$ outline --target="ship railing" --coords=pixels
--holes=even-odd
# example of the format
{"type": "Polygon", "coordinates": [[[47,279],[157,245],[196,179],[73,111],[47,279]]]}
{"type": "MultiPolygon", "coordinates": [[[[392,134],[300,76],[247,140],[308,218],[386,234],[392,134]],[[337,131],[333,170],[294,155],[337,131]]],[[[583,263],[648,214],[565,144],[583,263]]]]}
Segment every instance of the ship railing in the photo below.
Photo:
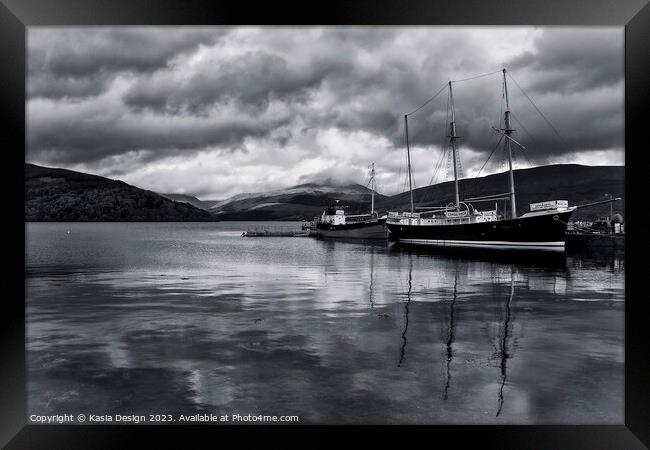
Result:
{"type": "Polygon", "coordinates": [[[420,218],[420,213],[400,212],[389,212],[388,215],[389,218],[401,218],[399,217],[408,218],[420,218]]]}
{"type": "Polygon", "coordinates": [[[374,217],[369,214],[361,214],[357,215],[347,215],[345,216],[346,222],[352,223],[356,222],[360,222],[372,219],[374,217]]]}
{"type": "Polygon", "coordinates": [[[473,214],[479,216],[496,216],[497,214],[497,210],[486,210],[484,211],[474,210],[473,214]]]}

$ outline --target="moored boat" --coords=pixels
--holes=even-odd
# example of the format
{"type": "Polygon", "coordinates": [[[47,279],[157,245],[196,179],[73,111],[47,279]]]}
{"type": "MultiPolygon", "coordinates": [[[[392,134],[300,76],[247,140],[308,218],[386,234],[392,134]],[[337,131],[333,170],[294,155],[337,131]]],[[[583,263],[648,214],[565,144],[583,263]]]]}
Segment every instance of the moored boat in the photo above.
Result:
{"type": "Polygon", "coordinates": [[[530,212],[517,216],[511,147],[513,143],[524,149],[511,135],[515,130],[510,127],[510,111],[505,67],[503,71],[503,91],[505,102],[504,127],[495,131],[500,134],[505,146],[505,153],[508,159],[509,192],[466,199],[461,202],[458,187],[458,169],[456,125],[452,86],[452,81],[448,82],[449,104],[449,141],[452,152],[455,188],[455,202],[446,206],[421,208],[422,212],[415,212],[413,200],[411,162],[408,135],[408,115],[404,115],[410,198],[410,212],[389,212],[386,224],[394,238],[401,243],[457,247],[480,247],[498,249],[556,250],[565,250],[567,223],[576,206],[570,207],[567,200],[558,200],[535,203],[530,205],[530,212]],[[510,204],[509,218],[498,212],[496,203],[494,209],[480,211],[469,202],[497,202],[499,200],[507,200],[510,204]]]}
{"type": "Polygon", "coordinates": [[[433,216],[423,217],[416,213],[389,213],[387,224],[390,231],[399,242],[412,244],[435,245],[453,247],[476,247],[500,249],[555,250],[564,250],[565,246],[567,222],[575,207],[551,209],[539,212],[530,212],[516,218],[498,220],[496,215],[484,215],[485,211],[478,211],[458,217],[433,216]]]}
{"type": "Polygon", "coordinates": [[[325,238],[356,239],[386,239],[388,235],[388,231],[386,227],[386,215],[380,217],[374,208],[375,177],[374,162],[370,169],[371,205],[370,214],[346,214],[346,209],[350,208],[340,204],[338,200],[323,211],[322,215],[315,220],[315,236],[325,238]]]}

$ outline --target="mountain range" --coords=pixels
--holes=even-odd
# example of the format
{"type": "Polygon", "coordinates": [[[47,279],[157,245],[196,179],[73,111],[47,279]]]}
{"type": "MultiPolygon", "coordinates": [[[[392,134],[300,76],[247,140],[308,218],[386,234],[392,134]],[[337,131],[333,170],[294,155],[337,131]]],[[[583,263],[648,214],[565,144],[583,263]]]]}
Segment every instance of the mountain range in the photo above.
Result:
{"type": "MultiPolygon", "coordinates": [[[[205,221],[228,220],[310,220],[319,215],[325,207],[337,200],[349,207],[349,213],[368,212],[370,204],[371,190],[359,184],[337,185],[331,182],[302,184],[288,188],[266,192],[244,193],[222,200],[201,200],[190,195],[169,193],[159,194],[128,185],[124,182],[72,171],[26,164],[25,172],[26,196],[25,221],[205,221]]],[[[624,197],[625,168],[620,166],[587,166],[568,164],[544,166],[514,171],[518,215],[528,211],[531,202],[559,199],[569,200],[570,205],[577,205],[606,199],[606,193],[616,197],[624,197]]],[[[478,178],[459,180],[460,199],[508,192],[507,174],[501,173],[478,178]]],[[[454,200],[453,181],[419,188],[413,191],[414,203],[419,207],[444,205],[454,200]]],[[[410,197],[408,191],[390,196],[375,193],[375,207],[381,213],[391,210],[410,210],[410,197]]],[[[600,216],[609,215],[609,204],[604,204],[577,210],[573,216],[573,220],[592,220],[600,216]]],[[[624,201],[614,202],[613,210],[624,215],[625,209],[624,201]]],[[[480,209],[493,208],[494,202],[473,204],[480,209]]],[[[503,208],[503,200],[498,208],[503,208]]]]}

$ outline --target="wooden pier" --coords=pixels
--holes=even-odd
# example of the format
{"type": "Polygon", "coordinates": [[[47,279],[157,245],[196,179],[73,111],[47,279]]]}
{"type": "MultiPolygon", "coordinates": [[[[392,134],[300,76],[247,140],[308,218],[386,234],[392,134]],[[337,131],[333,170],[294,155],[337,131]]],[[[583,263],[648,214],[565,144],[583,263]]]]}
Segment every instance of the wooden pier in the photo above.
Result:
{"type": "Polygon", "coordinates": [[[242,233],[242,237],[309,237],[311,234],[311,230],[298,228],[294,226],[260,225],[262,226],[249,226],[247,230],[242,233]]]}

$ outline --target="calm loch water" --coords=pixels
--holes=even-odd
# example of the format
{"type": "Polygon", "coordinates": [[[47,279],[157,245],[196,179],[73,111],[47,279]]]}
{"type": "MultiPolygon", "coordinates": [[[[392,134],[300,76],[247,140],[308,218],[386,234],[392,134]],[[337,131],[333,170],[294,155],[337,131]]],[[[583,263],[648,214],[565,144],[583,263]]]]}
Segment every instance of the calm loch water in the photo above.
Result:
{"type": "Polygon", "coordinates": [[[169,414],[186,413],[298,415],[301,423],[474,424],[622,424],[624,387],[624,261],[621,257],[564,255],[445,252],[406,247],[388,243],[322,241],[310,238],[244,238],[239,235],[249,224],[225,223],[143,223],[48,224],[26,224],[28,414],[169,414]]]}

